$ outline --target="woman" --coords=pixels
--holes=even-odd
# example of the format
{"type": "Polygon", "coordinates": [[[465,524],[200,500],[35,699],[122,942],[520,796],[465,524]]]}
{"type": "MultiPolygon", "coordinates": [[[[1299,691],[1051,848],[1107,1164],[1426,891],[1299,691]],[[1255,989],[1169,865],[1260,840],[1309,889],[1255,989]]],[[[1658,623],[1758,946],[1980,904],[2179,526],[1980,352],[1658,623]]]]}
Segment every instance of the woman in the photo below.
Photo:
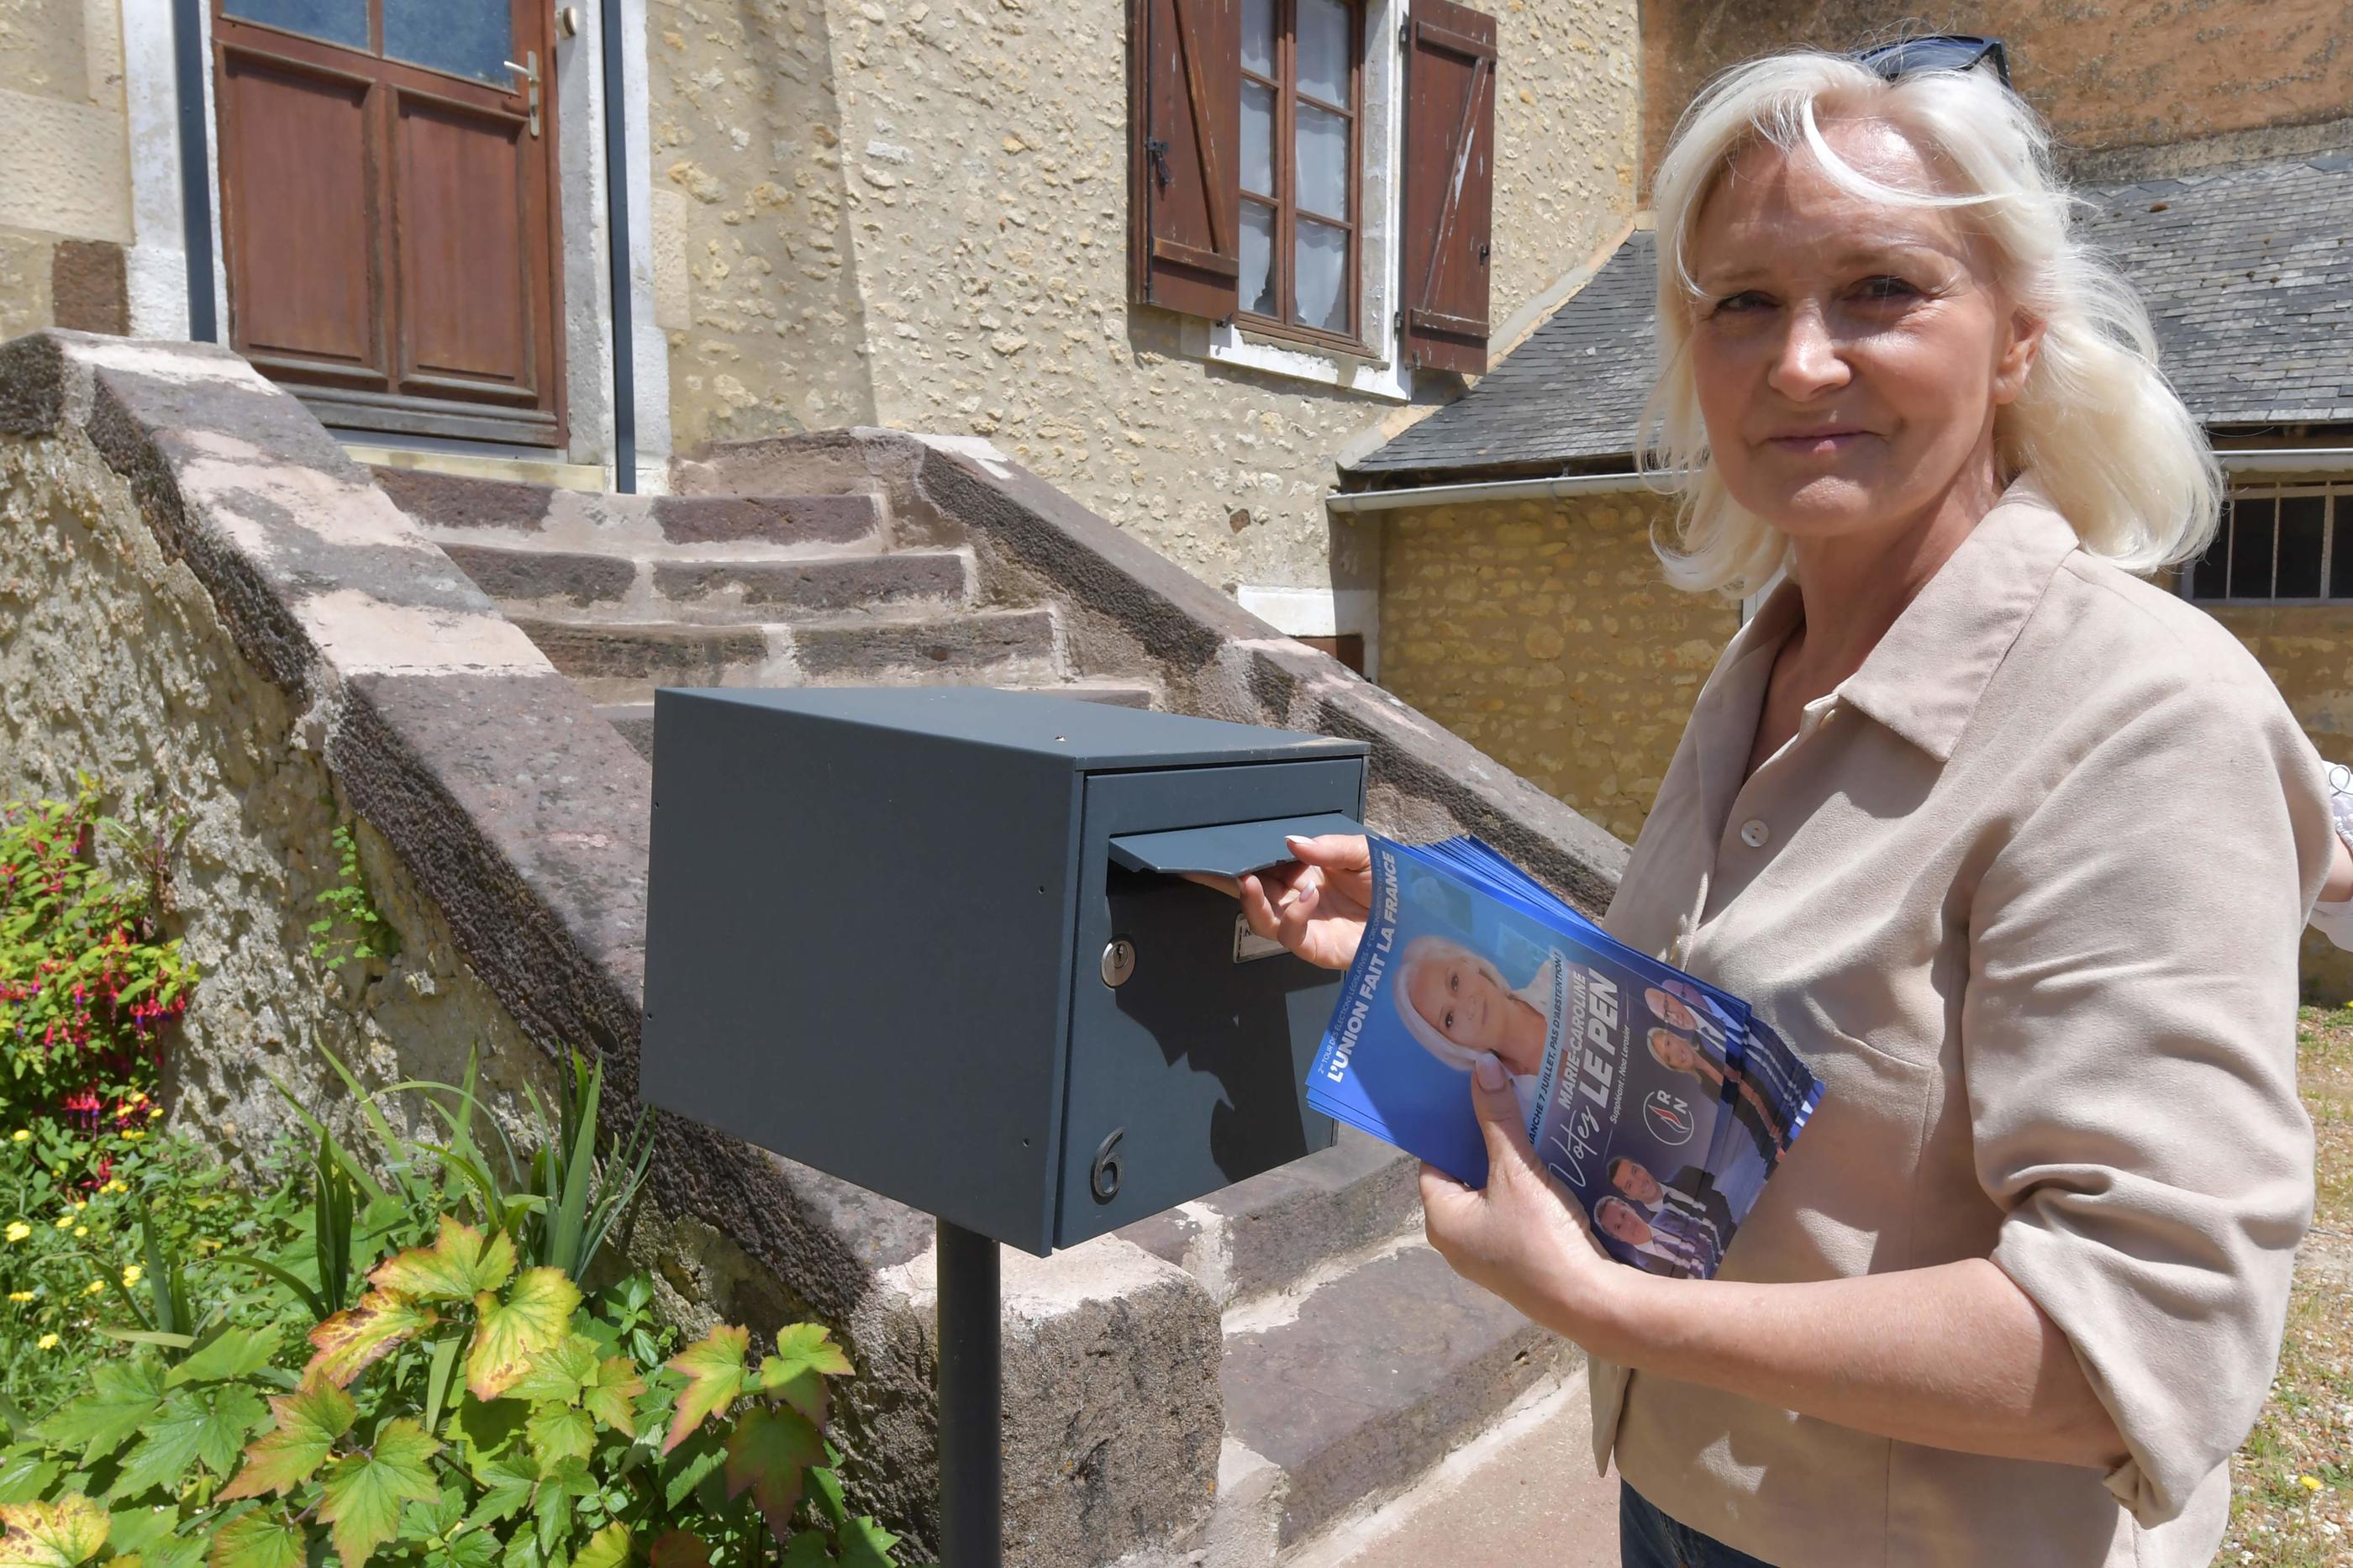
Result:
{"type": "Polygon", "coordinates": [[[1440,1060],[1469,1073],[1482,1053],[1497,1057],[1530,1107],[1549,1040],[1553,965],[1548,958],[1527,984],[1514,991],[1492,962],[1451,940],[1426,934],[1407,943],[1400,955],[1393,991],[1401,1018],[1414,1038],[1440,1060]]]}
{"type": "MultiPolygon", "coordinates": [[[[1670,1071],[1688,1074],[1699,1080],[1710,1098],[1720,1098],[1725,1076],[1725,1067],[1714,1055],[1671,1028],[1654,1027],[1647,1031],[1647,1047],[1652,1059],[1670,1071]]],[[[1769,1163],[1778,1159],[1783,1130],[1772,1104],[1753,1082],[1745,1078],[1738,1082],[1738,1096],[1732,1108],[1742,1126],[1749,1132],[1761,1156],[1769,1163]]]]}
{"type": "MultiPolygon", "coordinates": [[[[1662,365],[1651,444],[1660,466],[1687,476],[1680,544],[1661,555],[1680,586],[1750,592],[1786,574],[1704,688],[1607,919],[1612,932],[1751,1001],[1825,1080],[1824,1102],[1707,1281],[1664,1279],[1610,1264],[1528,1153],[1497,1068],[1472,1074],[1493,1171],[1482,1192],[1423,1173],[1428,1235],[1453,1268],[1588,1350],[1598,1459],[1618,1464],[1627,1564],[2205,1564],[2226,1525],[2229,1458],[2258,1412],[2278,1352],[2294,1249],[2310,1215],[2312,1142],[2293,1083],[2296,944],[2334,845],[2320,767],[2261,668],[2211,618],[2134,575],[2195,555],[2212,531],[2219,479],[2198,428],[2158,375],[2144,312],[2073,238],[2037,121],[1992,72],[1793,54],[1719,79],[1689,111],[1654,181],[1662,365]]],[[[1253,927],[1326,963],[1352,950],[1366,890],[1361,840],[1301,843],[1301,863],[1241,889],[1253,927]]]]}

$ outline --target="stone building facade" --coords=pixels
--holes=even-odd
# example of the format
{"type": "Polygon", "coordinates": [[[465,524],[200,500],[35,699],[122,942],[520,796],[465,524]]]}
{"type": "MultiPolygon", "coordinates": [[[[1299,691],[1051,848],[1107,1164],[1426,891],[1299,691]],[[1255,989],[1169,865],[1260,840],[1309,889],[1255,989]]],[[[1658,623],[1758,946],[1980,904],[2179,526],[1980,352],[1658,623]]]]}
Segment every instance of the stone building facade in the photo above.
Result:
{"type": "MultiPolygon", "coordinates": [[[[518,34],[511,58],[531,60],[532,131],[520,130],[527,80],[502,78],[494,48],[465,90],[493,94],[467,111],[515,121],[511,137],[452,153],[470,187],[516,147],[528,172],[543,128],[553,259],[535,286],[554,380],[537,387],[543,435],[512,437],[485,418],[433,421],[402,406],[384,427],[312,401],[372,460],[575,484],[661,489],[670,459],[710,441],[863,424],[987,438],[1290,633],[1370,634],[1378,536],[1335,522],[1321,506],[1339,456],[1370,447],[1464,384],[1454,371],[1408,368],[1396,345],[1409,0],[1347,0],[1358,16],[1363,318],[1356,352],[1327,352],[1132,301],[1127,275],[1134,6],[965,0],[888,7],[849,0],[624,0],[559,9],[540,50],[518,34]]],[[[308,79],[315,41],[277,24],[268,0],[0,0],[0,321],[11,332],[52,324],[239,342],[238,145],[219,128],[268,108],[267,137],[331,141],[363,111],[308,79]],[[175,108],[183,82],[203,90],[206,142],[191,163],[175,108]],[[286,54],[258,73],[248,59],[257,43],[286,54]],[[184,169],[206,171],[192,202],[184,169]]],[[[1508,0],[1496,5],[1489,319],[1497,352],[1537,321],[1623,233],[1634,205],[1640,125],[1639,10],[1633,0],[1508,0]]],[[[298,353],[297,383],[316,390],[407,334],[405,258],[387,251],[300,306],[385,342],[298,353]],[[344,306],[385,277],[390,300],[344,306]]],[[[386,405],[402,405],[477,373],[388,374],[386,405]]],[[[464,300],[448,309],[459,360],[484,326],[464,300]]],[[[402,93],[422,90],[385,44],[379,76],[402,93]]],[[[369,0],[321,0],[317,15],[370,16],[369,0]]],[[[407,201],[393,175],[372,222],[407,201]]],[[[507,216],[488,207],[454,226],[470,232],[507,216]]]]}
{"type": "Polygon", "coordinates": [[[0,342],[47,324],[120,333],[130,328],[123,248],[132,237],[132,192],[129,174],[129,124],[124,98],[121,16],[115,0],[0,0],[0,342]]]}
{"type": "Polygon", "coordinates": [[[1599,826],[1630,842],[1639,830],[1680,737],[1693,700],[1740,618],[1737,601],[1681,593],[1661,580],[1651,531],[1672,521],[1672,501],[1638,486],[1594,494],[1427,505],[1382,512],[1381,682],[1599,826]]]}

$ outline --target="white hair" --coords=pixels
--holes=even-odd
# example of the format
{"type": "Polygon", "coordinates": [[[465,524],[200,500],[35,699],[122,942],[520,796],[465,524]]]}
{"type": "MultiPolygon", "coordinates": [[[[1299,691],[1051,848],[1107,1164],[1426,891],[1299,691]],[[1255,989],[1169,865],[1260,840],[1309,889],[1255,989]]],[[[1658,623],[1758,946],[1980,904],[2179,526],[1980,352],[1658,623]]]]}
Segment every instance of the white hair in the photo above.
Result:
{"type": "Polygon", "coordinates": [[[1919,71],[1890,84],[1871,68],[1836,55],[1800,50],[1755,60],[1719,76],[1687,110],[1658,169],[1652,190],[1657,237],[1660,374],[1643,415],[1637,462],[1645,472],[1665,472],[1683,502],[1678,542],[1657,546],[1670,581],[1685,589],[1755,592],[1786,563],[1787,537],[1733,500],[1710,455],[1691,369],[1690,314],[1696,293],[1686,261],[1691,228],[1732,161],[1758,142],[1809,155],[1837,184],[1883,204],[1967,208],[1994,253],[2002,286],[2020,309],[2043,323],[2043,339],[2020,395],[1995,414],[1995,456],[2004,482],[2026,473],[2091,551],[2132,572],[2147,573],[2198,555],[2216,528],[2222,477],[2201,429],[2161,374],[2148,315],[2126,282],[2071,232],[2075,201],[2053,175],[2048,132],[2031,110],[1985,69],[1919,71]],[[1884,119],[1942,171],[1946,194],[1894,188],[1860,173],[1829,148],[1820,128],[1823,117],[1884,119]]]}
{"type": "Polygon", "coordinates": [[[1409,942],[1401,952],[1393,987],[1396,1006],[1409,1033],[1419,1044],[1447,1065],[1467,1072],[1473,1068],[1481,1053],[1451,1040],[1418,1011],[1411,999],[1410,989],[1414,976],[1424,964],[1460,959],[1484,972],[1502,992],[1513,991],[1493,962],[1460,943],[1438,935],[1422,935],[1409,942]]]}

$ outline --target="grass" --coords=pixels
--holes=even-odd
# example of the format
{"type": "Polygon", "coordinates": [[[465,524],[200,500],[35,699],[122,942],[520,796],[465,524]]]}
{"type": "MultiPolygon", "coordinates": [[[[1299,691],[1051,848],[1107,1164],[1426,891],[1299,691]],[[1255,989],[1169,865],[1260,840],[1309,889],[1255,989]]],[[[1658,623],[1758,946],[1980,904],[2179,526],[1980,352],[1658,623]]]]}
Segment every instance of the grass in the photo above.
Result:
{"type": "Polygon", "coordinates": [[[2299,1087],[2316,1130],[2317,1201],[2312,1234],[2299,1260],[2279,1368],[2270,1398],[2234,1464],[2232,1522],[2217,1563],[2279,1568],[2353,1568],[2353,1005],[2337,1011],[2304,1008],[2299,1024],[2299,1087]]]}

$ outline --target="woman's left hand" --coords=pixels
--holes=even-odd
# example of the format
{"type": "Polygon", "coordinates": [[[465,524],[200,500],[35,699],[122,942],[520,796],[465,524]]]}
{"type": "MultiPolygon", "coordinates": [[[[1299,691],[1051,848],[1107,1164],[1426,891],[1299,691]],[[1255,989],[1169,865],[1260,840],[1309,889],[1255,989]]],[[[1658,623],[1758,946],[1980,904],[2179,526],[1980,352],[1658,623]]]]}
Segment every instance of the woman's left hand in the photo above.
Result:
{"type": "Polygon", "coordinates": [[[1542,1166],[1526,1137],[1522,1107],[1498,1058],[1487,1054],[1473,1068],[1472,1092],[1491,1162],[1487,1185],[1474,1190],[1425,1163],[1420,1178],[1427,1239],[1457,1273],[1510,1303],[1534,1321],[1582,1342],[1609,1320],[1612,1307],[1634,1274],[1605,1255],[1577,1205],[1542,1166]]]}

